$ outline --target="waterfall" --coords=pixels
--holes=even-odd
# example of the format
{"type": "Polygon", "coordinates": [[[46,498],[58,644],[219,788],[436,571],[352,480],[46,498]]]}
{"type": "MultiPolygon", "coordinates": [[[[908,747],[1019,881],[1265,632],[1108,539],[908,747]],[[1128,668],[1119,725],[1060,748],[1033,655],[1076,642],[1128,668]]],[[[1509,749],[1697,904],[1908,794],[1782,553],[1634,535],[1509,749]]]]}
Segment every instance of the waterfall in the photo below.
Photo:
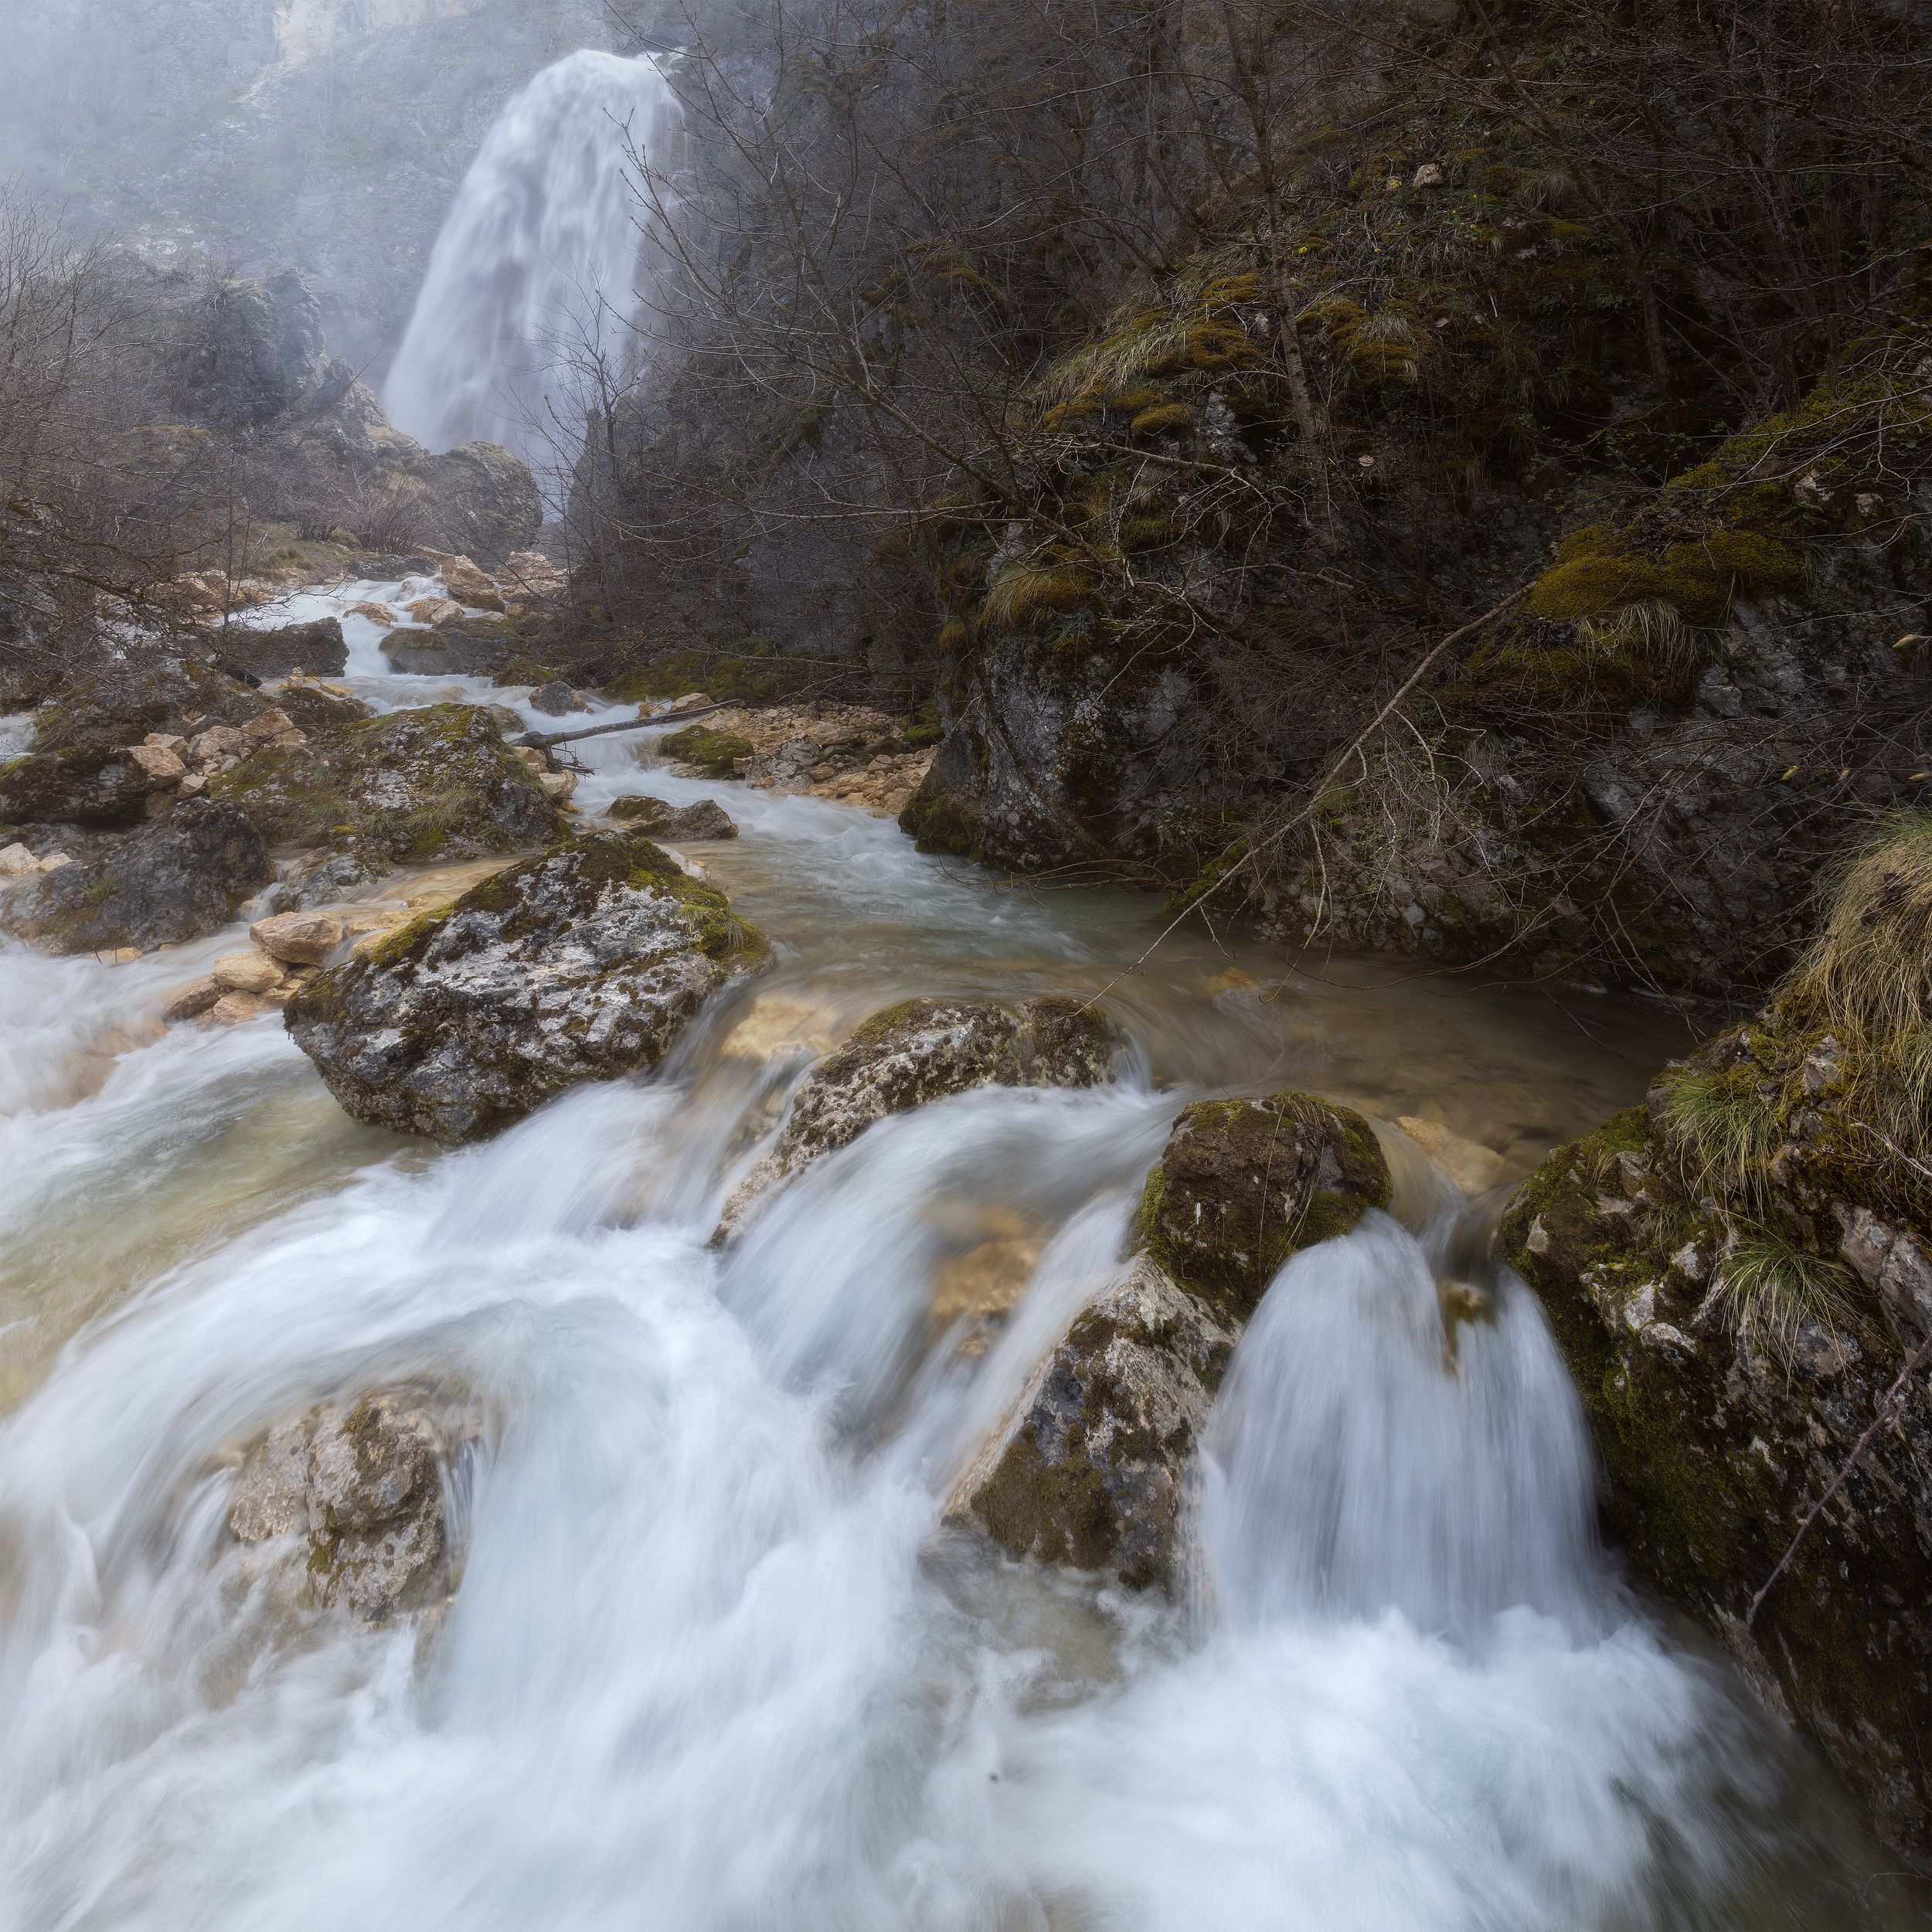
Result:
{"type": "Polygon", "coordinates": [[[467,174],[440,234],[383,399],[393,423],[434,451],[479,439],[505,444],[540,473],[569,467],[587,401],[634,368],[636,308],[648,274],[634,162],[661,155],[680,126],[680,108],[657,60],[580,49],[540,72],[504,108],[467,174]]]}

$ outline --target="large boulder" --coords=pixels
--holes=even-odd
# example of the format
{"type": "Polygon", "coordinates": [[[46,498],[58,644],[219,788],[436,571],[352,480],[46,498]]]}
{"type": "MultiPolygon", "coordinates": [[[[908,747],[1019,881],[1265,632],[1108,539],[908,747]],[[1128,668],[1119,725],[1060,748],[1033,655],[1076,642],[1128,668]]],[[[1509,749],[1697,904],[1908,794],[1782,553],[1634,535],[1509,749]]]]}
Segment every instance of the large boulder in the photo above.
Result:
{"type": "Polygon", "coordinates": [[[110,828],[131,825],[144,818],[154,780],[141,763],[121,751],[83,747],[27,754],[0,764],[0,823],[71,824],[110,828]]]}
{"type": "Polygon", "coordinates": [[[193,655],[175,655],[149,638],[131,645],[124,657],[94,664],[66,679],[56,696],[36,713],[33,753],[113,752],[139,743],[151,733],[187,736],[212,726],[246,725],[270,708],[267,700],[206,659],[193,655]]]}
{"type": "MultiPolygon", "coordinates": [[[[327,394],[335,369],[325,352],[321,314],[315,296],[299,276],[288,272],[260,282],[236,277],[215,284],[206,291],[205,312],[179,345],[179,365],[174,375],[182,407],[190,415],[230,431],[257,429],[327,394]]],[[[345,387],[350,372],[344,369],[336,383],[345,387]]]]}
{"type": "Polygon", "coordinates": [[[734,917],[723,893],[688,877],[665,852],[642,838],[605,832],[587,834],[500,871],[443,910],[413,921],[364,954],[317,977],[289,1000],[287,1026],[347,1111],[363,1121],[457,1144],[493,1134],[573,1084],[655,1066],[706,998],[733,976],[761,964],[768,950],[760,935],[734,917]]]}
{"type": "Polygon", "coordinates": [[[1368,1206],[1389,1206],[1390,1177],[1372,1129],[1359,1115],[1305,1092],[1284,1091],[1265,1097],[1199,1103],[1183,1110],[1146,1185],[1138,1217],[1138,1240],[1175,1279],[1236,1323],[1246,1322],[1281,1265],[1294,1252],[1351,1230],[1368,1206]]]}
{"type": "Polygon", "coordinates": [[[1021,1560],[1106,1573],[1131,1587],[1168,1587],[1179,1573],[1187,1468],[1237,1338],[1235,1332],[1144,1254],[1077,1317],[1065,1338],[1038,1367],[1005,1427],[985,1447],[959,1489],[966,1511],[1006,1553],[1021,1560]]]}
{"type": "Polygon", "coordinates": [[[430,628],[396,628],[383,639],[380,648],[386,661],[397,673],[434,676],[495,675],[521,646],[519,638],[504,625],[458,617],[430,628]]]}
{"type": "Polygon", "coordinates": [[[489,855],[549,843],[564,830],[560,816],[534,773],[505,742],[498,719],[484,707],[445,703],[318,730],[301,745],[270,747],[210,781],[208,792],[244,810],[270,845],[286,851],[323,852],[358,860],[358,876],[372,876],[386,867],[489,855]]]}
{"type": "Polygon", "coordinates": [[[231,627],[221,641],[220,651],[223,662],[260,680],[286,679],[293,671],[321,676],[340,676],[347,667],[347,648],[340,621],[332,616],[274,628],[231,627]]]}
{"type": "Polygon", "coordinates": [[[0,923],[9,931],[64,954],[111,951],[131,946],[143,951],[202,937],[230,923],[244,900],[270,881],[274,869],[260,835],[245,815],[230,804],[192,798],[175,806],[167,816],[111,841],[20,889],[0,905],[0,923]]]}
{"type": "Polygon", "coordinates": [[[443,1495],[446,1448],[438,1421],[413,1390],[388,1390],[370,1394],[349,1407],[326,1403],[272,1430],[243,1464],[231,1492],[226,1523],[238,1542],[253,1546],[294,1539],[302,1561],[306,1592],[321,1606],[339,1605],[362,1621],[379,1624],[446,1596],[451,1581],[443,1495]]]}
{"type": "Polygon", "coordinates": [[[981,1451],[954,1489],[947,1512],[953,1521],[977,1525],[1012,1557],[1100,1572],[1131,1587],[1178,1590],[1185,1579],[1189,1468],[1199,1437],[1241,1330],[1280,1267],[1298,1250],[1350,1231],[1368,1211],[1388,1206],[1393,1184],[1371,1128],[1361,1117],[1312,1095],[1289,1090],[1256,1100],[1197,1104],[1182,1113],[1147,1185],[1137,1224],[1137,1252],[1123,1275],[1081,1311],[1033,1374],[1006,1422],[981,1451]]]}
{"type": "Polygon", "coordinates": [[[607,809],[609,817],[655,838],[680,843],[736,838],[739,828],[715,799],[702,799],[680,808],[661,798],[641,794],[626,794],[614,800],[607,809]]]}
{"type": "Polygon", "coordinates": [[[989,1085],[1081,1087],[1098,1084],[1111,1073],[1119,1043],[1111,1024],[1097,1009],[1066,997],[1048,996],[1025,1001],[1012,1012],[995,1002],[924,998],[905,1002],[869,1018],[847,1042],[815,1067],[795,1093],[778,1141],[736,1188],[726,1203],[714,1240],[730,1239],[768,1193],[818,1157],[848,1145],[876,1121],[947,1096],[989,1085]]]}
{"type": "Polygon", "coordinates": [[[463,556],[487,568],[495,568],[512,553],[531,549],[543,526],[542,497],[527,467],[509,451],[494,443],[478,440],[435,455],[411,448],[401,457],[404,466],[425,487],[441,533],[463,556]]]}

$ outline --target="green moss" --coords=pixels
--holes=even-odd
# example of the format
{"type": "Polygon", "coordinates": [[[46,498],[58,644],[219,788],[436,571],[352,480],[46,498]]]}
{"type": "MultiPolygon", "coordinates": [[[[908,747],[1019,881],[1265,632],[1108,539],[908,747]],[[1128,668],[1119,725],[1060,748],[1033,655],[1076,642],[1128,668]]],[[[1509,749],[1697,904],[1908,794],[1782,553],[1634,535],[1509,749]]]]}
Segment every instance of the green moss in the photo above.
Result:
{"type": "Polygon", "coordinates": [[[1192,427],[1194,419],[1194,410],[1184,403],[1165,403],[1145,409],[1132,418],[1129,433],[1138,440],[1185,430],[1192,427]]]}
{"type": "Polygon", "coordinates": [[[930,771],[902,811],[898,821],[921,852],[970,858],[978,855],[983,833],[981,816],[977,809],[950,789],[935,770],[930,771]]]}
{"type": "Polygon", "coordinates": [[[693,766],[707,777],[726,778],[733,776],[738,762],[753,757],[754,748],[748,740],[696,723],[668,735],[658,743],[662,753],[676,761],[693,766]]]}

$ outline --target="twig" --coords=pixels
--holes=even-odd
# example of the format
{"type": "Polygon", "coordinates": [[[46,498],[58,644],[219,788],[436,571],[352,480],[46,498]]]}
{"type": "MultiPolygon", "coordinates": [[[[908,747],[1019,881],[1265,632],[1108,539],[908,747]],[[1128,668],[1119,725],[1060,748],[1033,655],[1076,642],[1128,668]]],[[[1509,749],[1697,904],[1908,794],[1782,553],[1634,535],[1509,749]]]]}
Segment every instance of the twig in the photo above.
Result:
{"type": "Polygon", "coordinates": [[[1743,1622],[1748,1631],[1764,1600],[1791,1563],[1800,1544],[1815,1519],[1849,1476],[1858,1460],[1886,1417],[1909,1379],[1932,1354],[1932,1333],[1929,1333],[1903,1367],[1882,1400],[1875,1415],[1819,1498],[1804,1516],[1781,1558],[1752,1600],[1743,1622]]]}
{"type": "Polygon", "coordinates": [[[533,730],[523,735],[517,742],[530,748],[546,750],[560,744],[597,736],[637,729],[683,723],[726,709],[739,708],[739,700],[722,702],[686,711],[646,716],[566,732],[544,733],[533,730]]]}

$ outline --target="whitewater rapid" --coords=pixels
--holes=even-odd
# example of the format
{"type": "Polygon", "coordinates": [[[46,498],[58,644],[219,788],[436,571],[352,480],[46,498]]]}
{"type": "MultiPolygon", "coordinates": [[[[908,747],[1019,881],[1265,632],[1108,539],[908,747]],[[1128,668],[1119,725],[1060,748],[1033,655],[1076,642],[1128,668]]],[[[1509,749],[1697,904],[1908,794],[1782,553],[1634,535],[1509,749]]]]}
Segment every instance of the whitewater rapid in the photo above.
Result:
{"type": "MultiPolygon", "coordinates": [[[[641,735],[588,740],[580,801],[592,813],[621,789],[719,798],[743,831],[699,859],[779,948],[774,973],[716,1005],[657,1075],[579,1088],[487,1145],[444,1153],[349,1122],[271,1017],[229,1030],[158,1026],[155,1001],[235,934],[122,967],[0,951],[0,1919],[9,1932],[1490,1932],[1912,1923],[1825,1783],[1710,1662],[1625,1595],[1593,1536],[1594,1478],[1579,1406],[1532,1296],[1506,1274],[1485,1278],[1493,1316],[1444,1329],[1437,1291],[1467,1209],[1442,1181],[1284,1269],[1242,1342],[1203,1448],[1201,1588],[1173,1604],[1010,1566],[940,1522],[948,1485],[1045,1348],[1118,1264],[1139,1185],[1179,1105],[1205,1090],[1306,1083],[1378,1107],[1555,1138],[1640,1087],[1654,1044],[1597,1045],[1543,1003],[1348,975],[1258,987],[1265,961],[1186,937],[1124,981],[1156,915],[1124,896],[1030,895],[915,853],[892,825],[838,805],[670,777],[641,735]],[[410,1379],[459,1392],[477,1426],[448,1495],[462,1580],[446,1613],[376,1631],[289,1606],[223,1525],[237,1461],[261,1430],[319,1398],[410,1379]],[[1136,1042],[1124,1077],[1094,1092],[982,1090],[886,1120],[808,1169],[732,1250],[706,1246],[723,1195],[813,1053],[867,1012],[907,993],[1089,988],[1108,995],[1136,1042]],[[1022,1231],[1032,1254],[1025,1298],[982,1355],[931,1319],[934,1272],[987,1230],[1022,1231]]],[[[366,677],[359,688],[389,706],[447,696],[450,681],[366,677]]]]}

